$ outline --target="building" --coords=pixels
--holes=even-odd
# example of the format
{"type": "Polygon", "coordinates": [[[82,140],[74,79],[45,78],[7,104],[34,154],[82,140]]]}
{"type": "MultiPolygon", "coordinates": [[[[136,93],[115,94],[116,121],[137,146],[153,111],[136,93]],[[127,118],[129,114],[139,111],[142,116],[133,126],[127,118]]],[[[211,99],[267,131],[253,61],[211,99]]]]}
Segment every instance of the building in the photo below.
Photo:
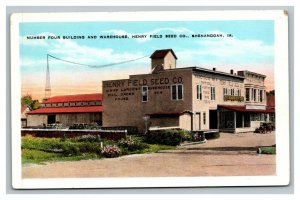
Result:
{"type": "Polygon", "coordinates": [[[103,113],[103,127],[126,126],[136,126],[141,133],[150,127],[171,127],[189,130],[196,130],[219,129],[223,131],[235,132],[252,131],[259,126],[261,121],[267,120],[267,115],[274,111],[266,109],[266,90],[264,85],[265,75],[260,74],[248,71],[239,71],[236,73],[232,70],[228,73],[217,71],[216,67],[211,70],[197,67],[176,68],[176,63],[177,57],[172,49],[156,50],[151,56],[151,73],[147,74],[134,75],[130,75],[128,79],[114,80],[103,81],[103,105],[105,109],[103,113]]]}
{"type": "Polygon", "coordinates": [[[271,95],[273,96],[270,95],[268,96],[267,97],[267,109],[269,110],[273,110],[274,112],[269,114],[269,121],[275,123],[275,96],[271,95]]]}
{"type": "Polygon", "coordinates": [[[30,106],[26,105],[22,105],[24,106],[21,106],[21,127],[26,127],[27,125],[27,113],[30,112],[31,109],[30,106]]]}
{"type": "Polygon", "coordinates": [[[95,94],[82,94],[74,95],[58,96],[52,97],[41,103],[41,108],[28,112],[28,118],[27,125],[32,127],[35,126],[39,126],[51,124],[58,122],[63,124],[69,126],[75,123],[91,123],[95,122],[102,125],[102,113],[103,109],[102,102],[102,94],[99,93],[95,94]]]}

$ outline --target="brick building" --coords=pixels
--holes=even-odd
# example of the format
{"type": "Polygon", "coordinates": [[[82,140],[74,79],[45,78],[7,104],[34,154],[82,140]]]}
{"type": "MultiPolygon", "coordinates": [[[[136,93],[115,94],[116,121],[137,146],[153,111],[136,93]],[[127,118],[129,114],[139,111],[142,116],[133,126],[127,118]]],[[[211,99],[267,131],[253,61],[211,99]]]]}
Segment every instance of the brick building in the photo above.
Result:
{"type": "Polygon", "coordinates": [[[223,131],[236,132],[252,131],[259,126],[261,121],[268,121],[269,113],[274,113],[274,110],[266,109],[266,89],[264,83],[266,76],[245,70],[236,72],[232,70],[228,73],[217,71],[217,68],[209,69],[197,67],[176,68],[176,63],[177,57],[172,49],[156,50],[151,56],[151,73],[147,74],[134,75],[130,75],[128,79],[112,80],[103,81],[103,105],[105,109],[103,112],[103,127],[126,126],[136,126],[141,132],[150,127],[169,127],[180,128],[188,130],[196,130],[219,129],[223,131]]]}

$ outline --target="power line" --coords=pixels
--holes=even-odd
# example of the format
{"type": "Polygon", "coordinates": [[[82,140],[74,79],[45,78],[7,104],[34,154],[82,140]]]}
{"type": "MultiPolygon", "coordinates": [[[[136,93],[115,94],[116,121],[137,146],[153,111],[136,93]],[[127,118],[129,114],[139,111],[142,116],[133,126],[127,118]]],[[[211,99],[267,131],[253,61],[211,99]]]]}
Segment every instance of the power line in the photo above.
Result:
{"type": "Polygon", "coordinates": [[[142,59],[146,57],[148,57],[151,55],[148,55],[134,59],[122,61],[120,62],[112,63],[101,65],[92,65],[84,64],[76,62],[63,59],[59,58],[49,54],[46,55],[48,56],[57,60],[58,60],[69,63],[83,66],[94,68],[102,68],[116,65],[123,64],[135,61],[142,59]]]}

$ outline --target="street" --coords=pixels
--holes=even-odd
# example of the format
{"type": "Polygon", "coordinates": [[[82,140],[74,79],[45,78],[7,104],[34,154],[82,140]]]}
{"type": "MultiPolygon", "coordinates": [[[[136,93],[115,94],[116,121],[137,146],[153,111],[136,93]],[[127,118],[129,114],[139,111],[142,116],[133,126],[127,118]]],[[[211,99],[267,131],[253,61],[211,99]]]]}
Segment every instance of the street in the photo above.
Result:
{"type": "Polygon", "coordinates": [[[267,134],[241,133],[239,134],[221,133],[219,139],[208,140],[206,144],[198,144],[181,146],[174,150],[169,150],[148,154],[139,154],[131,155],[110,159],[71,161],[65,162],[52,162],[45,165],[38,165],[32,164],[23,166],[22,171],[23,178],[74,178],[97,177],[156,177],[179,176],[249,176],[272,175],[276,175],[276,155],[262,155],[256,153],[256,146],[270,146],[275,144],[275,132],[267,134]]]}

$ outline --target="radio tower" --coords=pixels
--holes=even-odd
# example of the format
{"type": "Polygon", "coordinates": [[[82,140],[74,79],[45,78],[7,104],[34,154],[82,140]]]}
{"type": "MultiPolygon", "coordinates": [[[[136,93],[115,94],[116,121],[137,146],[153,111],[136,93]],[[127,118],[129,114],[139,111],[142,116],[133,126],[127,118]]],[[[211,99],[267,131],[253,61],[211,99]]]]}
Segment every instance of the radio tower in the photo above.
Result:
{"type": "Polygon", "coordinates": [[[49,62],[49,56],[47,53],[47,63],[46,78],[45,93],[44,101],[50,98],[51,96],[51,92],[50,77],[49,62]]]}

